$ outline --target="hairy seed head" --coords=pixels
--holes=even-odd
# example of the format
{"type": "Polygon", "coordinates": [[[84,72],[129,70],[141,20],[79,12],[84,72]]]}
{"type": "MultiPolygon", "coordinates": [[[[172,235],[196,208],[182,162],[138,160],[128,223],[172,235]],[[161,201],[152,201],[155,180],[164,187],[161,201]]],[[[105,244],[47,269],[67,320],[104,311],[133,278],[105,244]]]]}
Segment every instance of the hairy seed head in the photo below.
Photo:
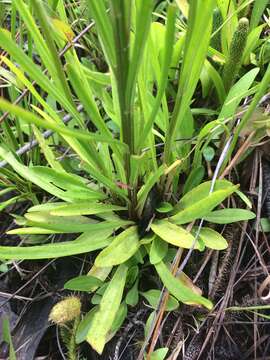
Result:
{"type": "Polygon", "coordinates": [[[74,296],[72,296],[64,299],[56,304],[52,309],[49,315],[49,320],[59,325],[63,324],[74,319],[81,314],[81,303],[79,298],[74,296]]]}

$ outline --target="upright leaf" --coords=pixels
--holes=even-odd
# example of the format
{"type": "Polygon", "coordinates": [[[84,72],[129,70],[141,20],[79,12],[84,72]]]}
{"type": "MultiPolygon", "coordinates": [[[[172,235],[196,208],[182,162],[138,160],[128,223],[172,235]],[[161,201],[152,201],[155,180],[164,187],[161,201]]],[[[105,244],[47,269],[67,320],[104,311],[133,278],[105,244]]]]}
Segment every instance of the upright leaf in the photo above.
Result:
{"type": "Polygon", "coordinates": [[[186,37],[183,61],[181,69],[180,80],[174,109],[169,128],[166,134],[164,154],[164,160],[166,164],[170,163],[173,142],[174,142],[176,129],[179,129],[181,135],[181,128],[192,97],[199,79],[200,73],[207,54],[211,34],[212,22],[212,15],[215,4],[215,0],[191,0],[189,8],[188,29],[186,37]],[[196,49],[196,58],[194,62],[194,49],[196,49]]]}
{"type": "Polygon", "coordinates": [[[89,344],[100,354],[101,354],[104,348],[106,342],[106,338],[112,326],[117,314],[117,312],[120,306],[124,288],[126,279],[127,272],[128,268],[122,263],[117,269],[105,292],[99,305],[99,310],[95,314],[92,321],[92,324],[86,338],[89,344]]]}

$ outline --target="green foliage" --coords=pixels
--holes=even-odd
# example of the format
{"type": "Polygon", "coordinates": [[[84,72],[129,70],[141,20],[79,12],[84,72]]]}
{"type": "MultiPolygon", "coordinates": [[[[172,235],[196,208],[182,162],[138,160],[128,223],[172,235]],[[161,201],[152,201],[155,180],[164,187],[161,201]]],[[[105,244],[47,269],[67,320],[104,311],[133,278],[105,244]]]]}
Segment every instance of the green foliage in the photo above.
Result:
{"type": "Polygon", "coordinates": [[[255,0],[254,3],[251,16],[250,26],[251,30],[257,27],[261,19],[261,17],[265,9],[269,3],[269,1],[267,0],[255,0]]]}
{"type": "Polygon", "coordinates": [[[67,289],[77,291],[83,291],[90,292],[98,287],[102,284],[102,281],[99,279],[89,275],[83,275],[70,280],[69,281],[65,283],[64,288],[67,289]]]}
{"type": "Polygon", "coordinates": [[[161,262],[155,265],[155,267],[162,281],[171,294],[177,299],[182,302],[187,304],[191,304],[193,303],[202,305],[209,309],[211,309],[213,305],[212,305],[211,301],[205,298],[194,293],[193,290],[186,286],[181,280],[174,277],[162,260],[161,262]]]}
{"type": "Polygon", "coordinates": [[[106,337],[112,326],[118,310],[120,306],[122,296],[125,284],[127,269],[127,265],[120,265],[117,269],[112,279],[109,284],[104,293],[101,301],[99,305],[99,309],[94,315],[92,323],[87,335],[87,340],[90,344],[97,352],[101,354],[105,345],[106,341],[106,337]]]}
{"type": "Polygon", "coordinates": [[[159,348],[158,350],[154,351],[151,355],[150,360],[161,360],[165,359],[165,358],[167,354],[169,349],[167,348],[159,348]]]}
{"type": "MultiPolygon", "coordinates": [[[[141,292],[141,270],[153,269],[170,294],[166,311],[174,311],[182,303],[211,310],[214,305],[192,286],[184,273],[174,276],[170,269],[173,263],[172,253],[193,249],[199,257],[206,247],[217,250],[225,250],[228,241],[219,233],[220,227],[204,226],[204,220],[216,225],[254,219],[255,213],[239,208],[226,208],[225,200],[236,193],[249,207],[250,202],[237,186],[226,180],[211,179],[211,170],[218,162],[224,143],[234,125],[234,120],[246,96],[254,96],[253,100],[234,131],[233,140],[220,166],[223,171],[236,147],[240,132],[247,124],[261,99],[269,89],[270,65],[264,74],[264,63],[252,61],[267,41],[260,38],[264,25],[259,21],[266,6],[263,2],[255,1],[251,17],[251,33],[248,19],[238,19],[238,14],[250,4],[246,0],[239,8],[235,2],[207,0],[178,1],[174,3],[164,2],[162,15],[153,12],[153,2],[149,0],[84,1],[89,22],[93,21],[91,31],[85,33],[80,45],[73,44],[74,33],[81,31],[82,24],[62,0],[47,2],[18,0],[12,4],[11,32],[0,28],[0,46],[7,53],[0,58],[3,64],[0,74],[8,85],[5,98],[0,98],[0,110],[10,114],[1,127],[0,156],[8,165],[0,170],[0,196],[13,195],[0,203],[0,209],[9,209],[10,205],[27,200],[28,209],[23,217],[15,218],[19,227],[8,231],[8,235],[16,235],[20,237],[42,235],[43,242],[31,246],[23,241],[19,246],[0,246],[0,258],[4,260],[37,260],[92,253],[89,258],[93,266],[87,275],[75,276],[65,284],[65,289],[92,294],[90,311],[72,327],[66,342],[72,358],[76,352],[76,344],[86,341],[100,354],[126,318],[129,306],[136,306],[141,298],[145,298],[153,308],[157,309],[161,293],[160,289],[147,289],[141,292]],[[40,148],[20,157],[15,154],[26,139],[31,140],[34,135],[40,148]],[[16,42],[16,13],[20,23],[21,37],[27,44],[16,42]],[[13,104],[23,88],[28,93],[28,97],[13,104]],[[64,123],[60,112],[70,115],[70,123],[64,123]],[[51,139],[43,136],[44,129],[53,131],[51,139]],[[60,242],[58,234],[64,234],[60,242]],[[55,241],[50,243],[52,233],[55,241]]],[[[163,347],[152,354],[150,359],[164,359],[169,349],[163,347]]],[[[151,316],[146,327],[150,328],[151,316]]]]}
{"type": "MultiPolygon", "coordinates": [[[[152,289],[146,292],[142,292],[141,294],[149,303],[154,309],[157,309],[158,307],[160,297],[161,293],[159,290],[152,289]]],[[[174,298],[171,296],[170,296],[167,303],[166,310],[167,311],[172,311],[177,309],[179,305],[178,301],[174,298]]]]}
{"type": "MultiPolygon", "coordinates": [[[[171,223],[166,220],[162,220],[158,222],[154,222],[151,226],[151,229],[161,238],[165,241],[176,246],[184,248],[190,248],[192,245],[194,241],[194,237],[187,231],[181,227],[171,223]]],[[[198,243],[195,248],[200,248],[198,243]]]]}
{"type": "Polygon", "coordinates": [[[255,214],[248,210],[240,209],[231,209],[227,209],[217,210],[210,213],[205,217],[205,220],[213,223],[222,224],[226,224],[240,221],[249,220],[253,219],[255,216],[255,214]]]}

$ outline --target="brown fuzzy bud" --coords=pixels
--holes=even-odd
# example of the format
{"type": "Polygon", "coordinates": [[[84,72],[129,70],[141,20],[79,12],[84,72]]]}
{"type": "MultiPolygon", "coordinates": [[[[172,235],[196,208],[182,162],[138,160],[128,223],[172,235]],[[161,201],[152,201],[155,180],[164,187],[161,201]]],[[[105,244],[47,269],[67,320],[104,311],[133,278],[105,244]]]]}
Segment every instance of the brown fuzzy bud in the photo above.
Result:
{"type": "Polygon", "coordinates": [[[72,320],[73,320],[80,315],[81,311],[81,303],[79,298],[74,296],[70,296],[72,297],[68,297],[54,305],[49,315],[49,321],[51,321],[55,323],[56,324],[61,325],[72,320]]]}

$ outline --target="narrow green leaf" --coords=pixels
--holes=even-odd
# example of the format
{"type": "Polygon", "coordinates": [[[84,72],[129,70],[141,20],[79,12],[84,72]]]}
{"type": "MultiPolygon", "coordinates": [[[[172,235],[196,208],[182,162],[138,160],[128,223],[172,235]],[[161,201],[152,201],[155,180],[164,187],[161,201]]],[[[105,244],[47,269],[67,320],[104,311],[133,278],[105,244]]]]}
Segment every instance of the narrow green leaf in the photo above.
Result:
{"type": "Polygon", "coordinates": [[[47,167],[38,166],[30,167],[25,166],[20,163],[11,152],[9,152],[0,146],[0,156],[8,162],[19,175],[35,184],[46,191],[55,196],[66,201],[82,200],[87,198],[93,200],[104,199],[105,196],[100,192],[90,189],[85,183],[84,179],[72,174],[63,173],[47,167]]]}
{"type": "Polygon", "coordinates": [[[90,292],[94,290],[98,287],[104,283],[99,279],[95,277],[87,275],[83,275],[74,278],[68,281],[64,284],[64,289],[66,289],[76,291],[83,291],[90,292]]]}
{"type": "Polygon", "coordinates": [[[232,116],[235,112],[240,103],[243,96],[245,96],[246,91],[248,90],[254,81],[259,71],[259,68],[254,68],[248,72],[238,80],[238,81],[230,90],[225,100],[219,115],[219,120],[223,121],[228,118],[232,116]]]}
{"type": "Polygon", "coordinates": [[[158,84],[158,92],[149,118],[146,124],[142,135],[140,139],[140,145],[147,138],[148,134],[152,127],[158,112],[166,87],[168,79],[168,75],[172,56],[173,50],[175,29],[176,11],[176,7],[173,5],[169,5],[167,13],[167,19],[165,41],[165,47],[163,55],[162,64],[162,68],[160,72],[160,78],[158,84]]]}
{"type": "Polygon", "coordinates": [[[205,172],[205,170],[203,166],[199,166],[195,168],[189,173],[189,174],[187,179],[184,185],[183,193],[184,195],[200,184],[202,182],[205,172]]]}
{"type": "Polygon", "coordinates": [[[150,263],[152,264],[156,264],[163,260],[163,259],[166,255],[168,250],[168,243],[159,238],[160,237],[155,236],[154,240],[152,242],[149,255],[150,263]]]}
{"type": "Polygon", "coordinates": [[[113,31],[112,24],[106,9],[104,1],[95,1],[87,0],[87,4],[90,11],[90,16],[94,18],[98,32],[98,35],[102,45],[107,60],[111,67],[114,68],[116,61],[116,57],[114,45],[113,31]]]}
{"type": "Polygon", "coordinates": [[[156,311],[152,311],[148,317],[146,322],[144,330],[144,334],[145,338],[147,338],[150,330],[151,328],[151,326],[156,316],[156,311]]]}
{"type": "Polygon", "coordinates": [[[246,47],[245,47],[242,60],[244,65],[248,65],[249,64],[251,59],[250,58],[251,54],[256,48],[259,44],[262,31],[264,28],[266,24],[263,24],[253,29],[249,34],[247,40],[246,47]]]}
{"type": "Polygon", "coordinates": [[[178,135],[181,134],[181,130],[194,92],[206,57],[211,35],[212,21],[212,15],[215,4],[214,0],[194,0],[190,1],[188,21],[188,28],[185,42],[185,46],[182,66],[181,69],[180,80],[174,109],[169,128],[166,134],[164,154],[164,163],[169,164],[170,162],[175,136],[176,129],[178,129],[178,135]],[[194,49],[196,49],[196,61],[194,61],[194,49]],[[203,12],[204,16],[200,16],[203,12]]]}
{"type": "Polygon", "coordinates": [[[123,324],[123,323],[127,316],[127,310],[128,310],[127,306],[125,302],[122,302],[116,314],[116,316],[111,327],[110,331],[108,335],[108,338],[110,338],[114,336],[116,332],[120,329],[123,324]]]}
{"type": "Polygon", "coordinates": [[[54,69],[51,55],[46,43],[40,32],[36,23],[31,13],[29,8],[26,3],[22,0],[15,1],[15,5],[29,32],[35,43],[38,52],[45,66],[52,74],[54,73],[54,69]]]}
{"type": "Polygon", "coordinates": [[[56,216],[66,216],[87,215],[92,215],[109,212],[125,210],[127,209],[124,207],[119,206],[115,205],[98,203],[92,203],[88,200],[89,201],[75,202],[71,204],[60,205],[60,206],[55,208],[50,211],[50,214],[56,216]]]}
{"type": "Polygon", "coordinates": [[[100,231],[108,229],[115,229],[120,226],[124,226],[132,223],[132,222],[120,219],[111,221],[110,220],[106,221],[96,222],[98,221],[82,216],[53,216],[48,213],[44,212],[32,212],[24,214],[27,221],[27,225],[32,225],[36,227],[40,227],[53,230],[60,231],[63,233],[72,233],[90,231],[100,231]]]}
{"type": "MultiPolygon", "coordinates": [[[[171,223],[167,220],[159,220],[161,221],[156,221],[151,224],[151,228],[154,232],[156,234],[161,238],[167,242],[173,245],[184,248],[191,248],[192,245],[194,241],[194,238],[192,234],[183,228],[174,224],[171,223]]],[[[199,243],[196,243],[195,248],[196,249],[200,249],[199,243]]]]}
{"type": "MultiPolygon", "coordinates": [[[[175,207],[173,213],[174,213],[182,209],[184,209],[194,204],[194,203],[204,199],[208,197],[209,195],[212,184],[212,181],[207,181],[200,184],[191,190],[183,196],[175,207]]],[[[233,185],[232,183],[226,180],[217,180],[214,187],[213,192],[220,190],[225,190],[229,188],[233,185]]]]}
{"type": "Polygon", "coordinates": [[[252,11],[250,24],[250,28],[253,29],[258,25],[261,19],[261,17],[265,9],[269,4],[269,0],[255,0],[254,3],[252,11]]]}
{"type": "Polygon", "coordinates": [[[128,292],[125,300],[126,304],[132,306],[136,306],[138,304],[139,298],[138,285],[139,281],[137,279],[134,284],[130,290],[128,292]]]}
{"type": "Polygon", "coordinates": [[[47,229],[40,227],[33,227],[35,226],[31,227],[18,228],[7,231],[7,234],[10,235],[27,235],[44,234],[53,234],[62,233],[62,231],[58,231],[53,229],[47,229]]]}
{"type": "Polygon", "coordinates": [[[237,26],[238,22],[237,13],[235,10],[235,3],[230,0],[217,0],[217,4],[219,8],[221,11],[222,17],[224,21],[223,22],[221,31],[222,49],[223,52],[227,57],[228,53],[228,49],[234,32],[237,26]]]}
{"type": "Polygon", "coordinates": [[[134,283],[138,277],[139,273],[139,269],[137,265],[134,265],[136,261],[135,261],[133,265],[131,260],[127,276],[126,285],[129,289],[133,283],[134,285],[134,283]]]}
{"type": "Polygon", "coordinates": [[[2,336],[2,340],[8,344],[9,346],[9,360],[16,360],[16,355],[13,344],[12,339],[10,325],[9,321],[10,321],[4,314],[2,317],[2,330],[1,328],[2,336]]]}
{"type": "Polygon", "coordinates": [[[181,11],[181,13],[185,16],[183,17],[188,18],[189,5],[187,0],[176,0],[176,3],[181,11]]]}
{"type": "Polygon", "coordinates": [[[98,233],[95,232],[85,233],[79,236],[76,240],[72,241],[62,242],[45,245],[40,245],[28,247],[0,246],[0,256],[2,259],[23,260],[30,259],[28,260],[45,259],[56,258],[91,252],[92,251],[106,247],[111,241],[108,233],[103,231],[98,233]]]}
{"type": "Polygon", "coordinates": [[[19,196],[15,196],[7,200],[0,203],[0,211],[3,211],[4,209],[12,204],[17,203],[21,201],[26,200],[24,199],[28,197],[24,195],[17,195],[19,196]]]}
{"type": "Polygon", "coordinates": [[[104,348],[106,341],[106,337],[112,326],[120,306],[126,279],[127,271],[128,268],[123,264],[118,267],[105,292],[100,303],[98,312],[94,316],[90,329],[87,335],[87,341],[100,355],[104,348]]]}
{"type": "Polygon", "coordinates": [[[205,220],[213,223],[222,224],[226,224],[235,222],[244,221],[250,220],[255,218],[256,216],[254,213],[248,210],[242,209],[223,209],[221,210],[217,210],[210,213],[206,216],[204,218],[205,220]]]}
{"type": "MultiPolygon", "coordinates": [[[[112,134],[107,126],[105,122],[100,114],[98,107],[95,101],[92,89],[88,82],[85,78],[85,74],[82,65],[77,57],[74,59],[72,59],[74,63],[72,64],[67,64],[67,69],[69,76],[70,80],[77,95],[85,110],[95,125],[102,135],[109,138],[113,138],[112,134]]],[[[117,147],[114,151],[117,152],[117,147]]]]}
{"type": "Polygon", "coordinates": [[[244,193],[239,190],[237,190],[236,193],[242,201],[246,204],[249,209],[253,208],[252,207],[252,204],[250,200],[244,193]]]}
{"type": "Polygon", "coordinates": [[[160,262],[161,263],[154,265],[164,285],[172,295],[180,301],[187,304],[192,303],[200,304],[204,306],[208,309],[211,310],[213,306],[211,301],[195,293],[191,289],[184,285],[180,279],[175,278],[164,263],[160,262]]]}
{"type": "MultiPolygon", "coordinates": [[[[216,250],[223,250],[227,248],[228,244],[225,238],[217,232],[210,228],[204,227],[200,229],[199,235],[199,239],[204,243],[206,247],[216,250]]],[[[195,235],[197,229],[195,226],[194,229],[194,233],[195,235]]]]}
{"type": "Polygon", "coordinates": [[[160,348],[156,350],[151,354],[150,359],[151,360],[163,360],[165,359],[167,354],[169,350],[169,348],[165,347],[164,348],[160,348]]]}
{"type": "Polygon", "coordinates": [[[220,104],[223,104],[226,96],[226,94],[222,79],[219,73],[211,63],[207,60],[206,60],[204,65],[215,87],[218,97],[220,104]]]}
{"type": "MultiPolygon", "coordinates": [[[[63,126],[62,121],[57,113],[42,97],[36,89],[29,80],[25,77],[23,72],[6,58],[2,59],[7,65],[17,76],[22,82],[29,91],[37,100],[41,104],[45,111],[43,111],[38,107],[31,106],[48,122],[55,121],[56,124],[63,126]]],[[[95,164],[94,166],[104,170],[104,165],[101,157],[99,153],[97,153],[94,144],[90,144],[86,152],[84,149],[83,144],[78,142],[78,139],[66,135],[62,135],[64,139],[79,156],[82,160],[89,164],[95,164]]],[[[80,122],[81,121],[77,116],[77,111],[72,111],[73,107],[70,107],[68,101],[66,105],[65,97],[61,96],[57,96],[57,94],[62,95],[55,88],[41,72],[41,86],[45,92],[46,90],[49,95],[56,99],[61,105],[67,108],[69,113],[76,119],[80,122]]],[[[35,69],[34,67],[29,64],[26,67],[27,73],[29,73],[29,68],[36,74],[35,81],[38,83],[37,79],[39,79],[38,74],[39,69],[35,69]],[[35,70],[31,69],[34,68],[35,70]]],[[[60,164],[55,161],[51,162],[48,163],[52,163],[54,168],[61,167],[60,164]]],[[[46,159],[54,157],[47,155],[53,152],[49,150],[47,145],[47,150],[45,154],[48,158],[46,159]]],[[[92,166],[91,173],[92,175],[97,173],[92,166]]],[[[42,140],[38,143],[44,143],[44,139],[42,140]]],[[[1,40],[1,30],[0,32],[0,42],[1,40]]],[[[28,62],[28,58],[26,57],[26,58],[28,62]]],[[[116,148],[113,146],[114,150],[116,148]]],[[[21,56],[25,56],[24,54],[21,56]]]]}
{"type": "Polygon", "coordinates": [[[53,151],[49,145],[47,144],[47,140],[43,137],[41,132],[37,127],[33,125],[32,127],[33,129],[34,135],[39,144],[40,147],[48,163],[51,167],[57,171],[64,172],[65,172],[60,162],[56,160],[55,155],[53,151]]]}
{"type": "Polygon", "coordinates": [[[85,75],[90,81],[103,86],[111,86],[111,75],[110,73],[106,73],[94,71],[85,66],[81,64],[81,66],[83,70],[85,75]]]}
{"type": "MultiPolygon", "coordinates": [[[[161,291],[156,289],[152,289],[145,292],[141,292],[140,294],[147,300],[152,307],[156,310],[158,309],[159,302],[161,294],[161,291]]],[[[168,301],[166,307],[166,311],[172,311],[176,310],[179,306],[179,304],[177,300],[174,297],[170,296],[169,295],[168,301]]]]}
{"type": "Polygon", "coordinates": [[[203,218],[212,210],[224,200],[229,196],[234,193],[237,189],[239,185],[234,185],[236,186],[231,186],[224,190],[219,190],[215,191],[202,199],[196,201],[195,197],[193,205],[188,206],[181,210],[175,215],[170,218],[171,221],[178,224],[184,224],[192,221],[198,219],[203,218]]]}
{"type": "Polygon", "coordinates": [[[161,203],[160,203],[158,207],[156,209],[158,212],[163,213],[167,213],[173,210],[173,206],[169,203],[167,202],[163,202],[161,203]]]}
{"type": "Polygon", "coordinates": [[[31,4],[38,17],[40,25],[43,31],[43,35],[47,46],[49,51],[48,52],[50,56],[54,66],[54,74],[53,72],[55,83],[59,83],[59,87],[65,95],[68,100],[74,107],[74,103],[73,101],[71,92],[61,63],[53,37],[53,32],[50,26],[50,20],[45,10],[44,6],[42,2],[38,0],[31,0],[31,4]]]}
{"type": "Polygon", "coordinates": [[[140,5],[138,8],[138,12],[136,15],[136,24],[135,39],[134,44],[131,55],[129,70],[127,82],[127,95],[126,93],[127,98],[134,96],[134,92],[136,81],[136,79],[141,61],[142,59],[147,37],[150,29],[152,8],[153,8],[153,4],[151,0],[140,1],[140,5]]]}
{"type": "Polygon", "coordinates": [[[90,330],[90,328],[92,324],[94,316],[97,312],[98,310],[98,306],[95,306],[85,315],[79,324],[77,329],[75,338],[76,344],[79,344],[86,340],[87,335],[90,330]]]}
{"type": "Polygon", "coordinates": [[[60,201],[58,202],[50,202],[37,205],[35,205],[31,207],[26,211],[29,212],[37,212],[35,211],[42,212],[49,212],[54,209],[60,206],[66,205],[68,203],[64,202],[60,202],[60,201]]]}
{"type": "Polygon", "coordinates": [[[127,85],[128,77],[130,69],[130,50],[131,44],[130,40],[131,34],[130,30],[131,28],[131,3],[128,1],[110,1],[110,18],[112,26],[112,34],[114,39],[113,43],[115,52],[115,65],[112,69],[114,74],[115,86],[115,93],[117,93],[117,103],[120,117],[121,125],[120,129],[121,133],[121,138],[125,144],[127,144],[129,151],[127,154],[125,161],[126,163],[127,179],[129,179],[130,165],[130,154],[134,154],[134,114],[132,108],[133,100],[134,100],[127,85]]]}
{"type": "Polygon", "coordinates": [[[116,265],[123,263],[133,256],[139,248],[139,238],[137,226],[132,226],[122,232],[117,236],[115,238],[109,246],[101,252],[100,252],[95,261],[95,265],[98,267],[104,267],[116,265]]]}
{"type": "Polygon", "coordinates": [[[99,268],[94,265],[93,265],[89,271],[87,275],[94,276],[94,277],[100,279],[103,283],[109,275],[112,269],[112,267],[103,267],[105,268],[99,267],[99,268]]]}

